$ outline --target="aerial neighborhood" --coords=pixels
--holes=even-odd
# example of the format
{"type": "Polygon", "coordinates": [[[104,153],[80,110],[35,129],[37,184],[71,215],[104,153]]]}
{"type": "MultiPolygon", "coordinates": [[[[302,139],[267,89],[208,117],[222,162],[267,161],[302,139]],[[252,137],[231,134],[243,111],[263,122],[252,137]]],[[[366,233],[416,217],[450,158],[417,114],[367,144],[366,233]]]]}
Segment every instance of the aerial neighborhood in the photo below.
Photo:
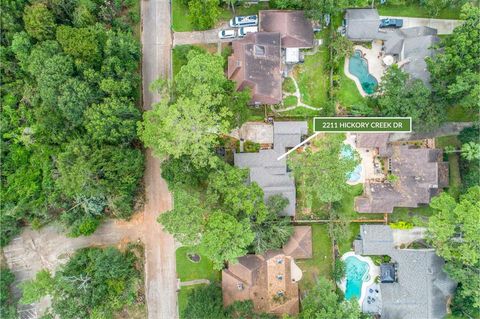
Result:
{"type": "Polygon", "coordinates": [[[19,0],[1,2],[1,77],[2,129],[0,224],[0,319],[66,318],[225,319],[464,319],[480,318],[480,9],[477,1],[397,0],[365,1],[262,0],[258,1],[183,0],[99,1],[81,0],[31,1],[19,0]],[[408,128],[377,125],[372,130],[361,127],[388,121],[408,124],[408,128]],[[335,127],[338,121],[364,124],[335,127]]]}

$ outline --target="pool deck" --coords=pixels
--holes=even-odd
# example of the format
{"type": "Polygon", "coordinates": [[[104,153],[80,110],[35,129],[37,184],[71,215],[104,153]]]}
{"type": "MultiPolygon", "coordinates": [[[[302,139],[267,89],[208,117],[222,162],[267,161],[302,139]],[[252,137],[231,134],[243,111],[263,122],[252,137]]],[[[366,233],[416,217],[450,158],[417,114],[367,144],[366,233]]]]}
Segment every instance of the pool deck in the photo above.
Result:
{"type": "Polygon", "coordinates": [[[358,182],[351,184],[349,185],[354,185],[360,183],[364,183],[368,180],[381,179],[385,178],[384,174],[375,173],[376,151],[373,149],[358,149],[356,146],[356,133],[347,133],[344,143],[349,145],[360,155],[362,168],[361,177],[358,182]]]}
{"type": "MultiPolygon", "coordinates": [[[[386,68],[383,64],[381,54],[381,43],[377,41],[373,41],[371,50],[359,45],[354,45],[354,51],[358,50],[362,52],[364,58],[368,61],[367,65],[369,73],[376,78],[377,82],[380,83],[386,68]]],[[[364,91],[358,78],[349,72],[349,58],[346,58],[344,65],[344,72],[347,77],[355,82],[357,88],[362,96],[365,97],[369,95],[364,91]]]]}
{"type": "MultiPolygon", "coordinates": [[[[357,258],[361,261],[368,263],[369,267],[369,275],[370,277],[368,281],[362,283],[362,287],[361,296],[358,301],[361,308],[363,303],[363,302],[367,294],[367,290],[369,286],[375,283],[375,278],[380,275],[380,268],[374,264],[370,257],[364,257],[356,254],[352,251],[351,251],[344,254],[341,258],[342,261],[351,256],[353,256],[357,258]]],[[[346,289],[346,278],[343,278],[339,284],[339,288],[345,293],[346,289]]]]}

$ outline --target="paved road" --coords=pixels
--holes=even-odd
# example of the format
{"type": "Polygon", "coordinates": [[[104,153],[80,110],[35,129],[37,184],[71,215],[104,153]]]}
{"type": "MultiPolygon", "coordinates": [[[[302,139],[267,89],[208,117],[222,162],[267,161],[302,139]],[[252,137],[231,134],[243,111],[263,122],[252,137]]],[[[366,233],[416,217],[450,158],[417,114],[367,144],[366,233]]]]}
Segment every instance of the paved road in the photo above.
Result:
{"type": "MultiPolygon", "coordinates": [[[[144,215],[144,237],[146,262],[145,266],[146,276],[145,280],[148,315],[148,319],[173,319],[178,318],[175,254],[175,245],[173,237],[162,230],[161,225],[156,222],[158,214],[171,209],[171,195],[168,191],[166,183],[161,177],[160,160],[152,156],[151,150],[147,150],[146,155],[145,186],[146,190],[146,203],[144,215]]],[[[142,66],[143,90],[143,105],[145,110],[151,109],[152,104],[158,102],[160,98],[159,94],[148,91],[151,82],[159,78],[171,78],[171,46],[172,42],[170,29],[171,21],[169,0],[142,0],[141,4],[142,20],[142,34],[143,56],[142,66]]]]}
{"type": "Polygon", "coordinates": [[[438,34],[451,34],[454,28],[463,23],[463,20],[443,19],[416,18],[409,17],[387,16],[380,16],[381,19],[386,18],[396,18],[404,20],[403,26],[404,28],[421,26],[425,26],[437,29],[438,34]]]}

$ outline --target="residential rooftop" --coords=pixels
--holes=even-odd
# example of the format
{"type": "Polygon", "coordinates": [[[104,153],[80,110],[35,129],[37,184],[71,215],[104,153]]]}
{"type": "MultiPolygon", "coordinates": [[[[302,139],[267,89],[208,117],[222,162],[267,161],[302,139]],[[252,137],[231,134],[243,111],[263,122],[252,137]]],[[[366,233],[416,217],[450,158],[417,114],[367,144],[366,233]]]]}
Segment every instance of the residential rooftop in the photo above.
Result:
{"type": "Polygon", "coordinates": [[[287,170],[286,158],[277,159],[286,152],[288,148],[292,148],[302,141],[302,137],[308,133],[308,127],[307,122],[290,121],[292,122],[274,122],[273,127],[273,149],[261,150],[257,153],[234,153],[234,165],[241,168],[250,168],[249,182],[255,182],[263,189],[265,202],[270,197],[274,195],[281,195],[289,200],[289,204],[281,214],[285,216],[295,216],[296,198],[296,192],[294,178],[287,170]]]}
{"type": "Polygon", "coordinates": [[[282,48],[309,48],[313,47],[313,39],[314,37],[312,25],[306,18],[303,11],[295,10],[261,10],[259,13],[259,30],[266,32],[279,32],[281,35],[281,44],[282,48]]]}
{"type": "Polygon", "coordinates": [[[380,314],[382,319],[419,319],[440,319],[445,317],[447,313],[447,306],[453,295],[457,284],[450,279],[443,270],[444,260],[436,255],[434,249],[399,249],[394,246],[392,229],[385,225],[360,225],[360,239],[354,240],[355,254],[366,255],[388,255],[395,267],[395,281],[380,283],[382,305],[380,314]]]}
{"type": "Polygon", "coordinates": [[[224,306],[228,306],[236,301],[252,300],[255,312],[263,312],[281,315],[286,314],[294,315],[299,313],[299,305],[298,282],[302,276],[302,272],[295,263],[294,258],[310,258],[312,254],[311,231],[311,226],[300,226],[294,228],[294,234],[282,250],[270,250],[261,255],[247,255],[239,258],[238,263],[229,263],[228,268],[222,271],[222,289],[224,306]]]}
{"type": "Polygon", "coordinates": [[[233,54],[228,57],[228,68],[227,75],[229,79],[235,81],[237,90],[242,90],[248,87],[252,92],[251,104],[279,104],[282,100],[281,52],[280,39],[280,33],[276,32],[257,32],[247,34],[245,38],[241,40],[232,42],[233,54]]]}

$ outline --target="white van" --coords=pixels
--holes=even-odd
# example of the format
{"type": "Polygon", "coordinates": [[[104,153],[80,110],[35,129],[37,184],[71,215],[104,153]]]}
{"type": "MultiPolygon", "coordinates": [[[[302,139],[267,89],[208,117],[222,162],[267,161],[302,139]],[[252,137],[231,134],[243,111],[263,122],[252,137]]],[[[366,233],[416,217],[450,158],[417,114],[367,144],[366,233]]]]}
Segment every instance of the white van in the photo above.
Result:
{"type": "Polygon", "coordinates": [[[256,15],[252,15],[250,16],[235,16],[235,17],[231,19],[229,23],[230,27],[239,27],[254,26],[258,25],[258,16],[256,15]]]}
{"type": "Polygon", "coordinates": [[[256,26],[251,26],[249,27],[243,27],[239,28],[238,35],[238,37],[244,37],[249,33],[253,33],[258,32],[258,27],[256,26]]]}

